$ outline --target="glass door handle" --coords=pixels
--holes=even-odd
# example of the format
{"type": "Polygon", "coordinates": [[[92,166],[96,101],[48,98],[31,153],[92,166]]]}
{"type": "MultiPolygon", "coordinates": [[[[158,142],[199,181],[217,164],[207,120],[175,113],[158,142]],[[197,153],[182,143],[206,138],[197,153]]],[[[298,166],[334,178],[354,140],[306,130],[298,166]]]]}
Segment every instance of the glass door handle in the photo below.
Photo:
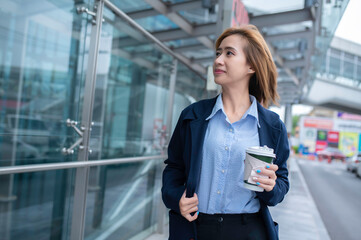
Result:
{"type": "Polygon", "coordinates": [[[67,148],[64,147],[62,150],[62,153],[65,155],[69,155],[74,153],[74,149],[78,146],[79,146],[79,150],[83,150],[85,148],[81,145],[83,141],[83,135],[84,127],[82,127],[79,129],[76,125],[79,123],[70,119],[68,119],[67,118],[66,123],[68,127],[72,127],[80,137],[71,147],[67,148]]]}

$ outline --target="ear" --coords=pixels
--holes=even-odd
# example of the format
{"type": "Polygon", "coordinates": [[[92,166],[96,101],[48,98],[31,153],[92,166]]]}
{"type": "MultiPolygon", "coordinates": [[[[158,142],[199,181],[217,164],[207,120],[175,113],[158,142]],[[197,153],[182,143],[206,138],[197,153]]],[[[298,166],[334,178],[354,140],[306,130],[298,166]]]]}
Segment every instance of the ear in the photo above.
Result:
{"type": "Polygon", "coordinates": [[[252,73],[252,74],[256,72],[251,68],[249,68],[248,71],[248,73],[252,73]]]}

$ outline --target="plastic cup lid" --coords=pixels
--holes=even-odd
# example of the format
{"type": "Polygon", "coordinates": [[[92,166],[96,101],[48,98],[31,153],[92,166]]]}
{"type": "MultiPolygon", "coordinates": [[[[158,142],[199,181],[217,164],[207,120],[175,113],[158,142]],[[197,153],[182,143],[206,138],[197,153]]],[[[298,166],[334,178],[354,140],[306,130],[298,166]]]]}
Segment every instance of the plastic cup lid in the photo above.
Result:
{"type": "Polygon", "coordinates": [[[246,149],[246,152],[252,154],[260,155],[274,158],[276,155],[275,156],[274,151],[272,148],[268,148],[265,144],[265,146],[258,146],[250,147],[246,149]]]}

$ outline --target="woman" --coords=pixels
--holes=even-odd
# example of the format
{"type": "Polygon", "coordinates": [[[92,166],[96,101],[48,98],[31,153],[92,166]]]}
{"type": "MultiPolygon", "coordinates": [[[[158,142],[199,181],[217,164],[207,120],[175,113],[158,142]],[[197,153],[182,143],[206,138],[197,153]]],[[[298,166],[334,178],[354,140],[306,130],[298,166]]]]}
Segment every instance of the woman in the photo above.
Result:
{"type": "Polygon", "coordinates": [[[277,76],[276,67],[265,41],[255,26],[249,25],[239,28],[230,28],[224,31],[216,42],[216,55],[213,67],[215,82],[222,87],[222,93],[214,99],[203,100],[193,104],[184,109],[181,114],[171,139],[168,150],[168,157],[163,175],[162,197],[165,204],[170,210],[169,217],[170,235],[169,239],[174,240],[196,239],[200,240],[267,239],[278,239],[278,226],[273,221],[267,206],[273,206],[282,201],[289,188],[288,175],[286,164],[289,154],[289,150],[286,130],[278,115],[266,109],[271,102],[275,103],[278,97],[277,90],[277,76]],[[257,172],[267,178],[258,177],[254,179],[259,187],[264,188],[264,192],[255,192],[243,187],[243,178],[245,151],[248,147],[263,146],[274,149],[276,157],[273,164],[268,165],[257,172]]]}

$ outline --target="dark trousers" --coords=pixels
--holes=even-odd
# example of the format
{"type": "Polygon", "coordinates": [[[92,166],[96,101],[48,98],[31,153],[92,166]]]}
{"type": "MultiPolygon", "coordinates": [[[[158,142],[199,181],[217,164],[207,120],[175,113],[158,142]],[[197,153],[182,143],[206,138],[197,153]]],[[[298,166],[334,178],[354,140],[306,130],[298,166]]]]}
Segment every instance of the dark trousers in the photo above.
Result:
{"type": "Polygon", "coordinates": [[[216,214],[212,215],[200,213],[196,221],[197,231],[197,236],[198,240],[266,240],[267,238],[266,228],[264,222],[260,213],[246,214],[216,214]]]}

